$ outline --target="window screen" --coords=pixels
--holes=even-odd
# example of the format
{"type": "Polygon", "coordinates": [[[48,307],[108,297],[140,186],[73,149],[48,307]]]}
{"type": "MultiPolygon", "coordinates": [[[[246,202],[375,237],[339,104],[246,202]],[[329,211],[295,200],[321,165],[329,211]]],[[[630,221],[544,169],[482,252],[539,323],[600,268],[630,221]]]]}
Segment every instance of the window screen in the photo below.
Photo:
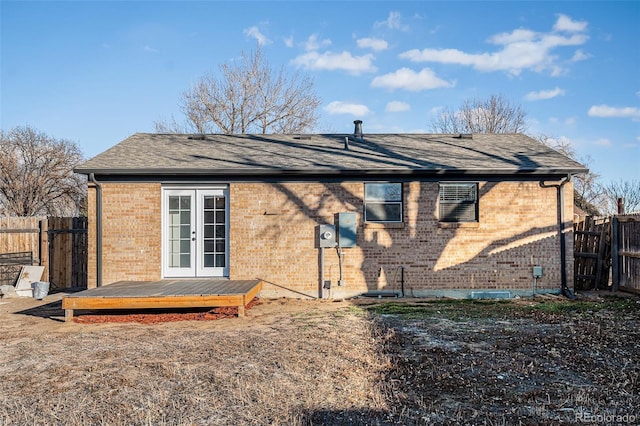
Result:
{"type": "Polygon", "coordinates": [[[402,222],[402,183],[365,183],[365,221],[370,222],[402,222]]]}
{"type": "Polygon", "coordinates": [[[453,184],[445,183],[441,183],[439,189],[439,220],[443,222],[470,222],[478,220],[478,207],[477,184],[473,183],[457,183],[453,184]]]}

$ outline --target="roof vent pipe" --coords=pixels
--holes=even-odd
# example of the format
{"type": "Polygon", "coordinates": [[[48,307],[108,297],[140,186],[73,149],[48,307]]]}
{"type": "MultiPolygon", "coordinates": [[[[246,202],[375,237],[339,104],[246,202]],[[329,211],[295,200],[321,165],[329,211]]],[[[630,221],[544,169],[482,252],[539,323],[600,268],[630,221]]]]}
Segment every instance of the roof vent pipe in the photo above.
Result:
{"type": "Polygon", "coordinates": [[[344,139],[344,148],[345,150],[349,150],[349,139],[350,138],[346,137],[344,139]]]}
{"type": "Polygon", "coordinates": [[[354,132],[354,139],[361,140],[363,137],[362,124],[362,120],[355,120],[354,123],[355,127],[354,132]]]}

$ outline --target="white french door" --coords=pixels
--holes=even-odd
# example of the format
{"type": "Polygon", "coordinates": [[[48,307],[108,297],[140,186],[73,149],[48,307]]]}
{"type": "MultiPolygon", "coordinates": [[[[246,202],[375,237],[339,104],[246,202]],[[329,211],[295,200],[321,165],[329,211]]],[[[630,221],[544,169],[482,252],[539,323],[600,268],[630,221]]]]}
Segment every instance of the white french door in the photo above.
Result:
{"type": "Polygon", "coordinates": [[[199,188],[195,189],[163,189],[163,276],[168,277],[207,277],[228,276],[228,192],[226,188],[199,188]]]}

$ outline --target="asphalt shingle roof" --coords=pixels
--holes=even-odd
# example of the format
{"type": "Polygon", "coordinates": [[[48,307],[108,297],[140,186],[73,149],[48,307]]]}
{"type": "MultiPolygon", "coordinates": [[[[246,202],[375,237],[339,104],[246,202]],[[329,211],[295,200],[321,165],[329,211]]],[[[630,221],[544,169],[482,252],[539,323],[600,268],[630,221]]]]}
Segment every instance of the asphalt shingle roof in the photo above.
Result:
{"type": "Polygon", "coordinates": [[[184,134],[166,134],[136,133],[106,151],[87,161],[75,170],[80,173],[102,175],[152,175],[159,174],[182,175],[214,175],[343,174],[383,174],[406,173],[443,174],[565,174],[586,172],[585,167],[529,137],[519,134],[474,134],[472,138],[462,138],[457,135],[417,134],[366,134],[361,141],[348,134],[307,135],[207,135],[203,141],[184,134]],[[349,149],[345,150],[345,137],[349,137],[349,149]]]}

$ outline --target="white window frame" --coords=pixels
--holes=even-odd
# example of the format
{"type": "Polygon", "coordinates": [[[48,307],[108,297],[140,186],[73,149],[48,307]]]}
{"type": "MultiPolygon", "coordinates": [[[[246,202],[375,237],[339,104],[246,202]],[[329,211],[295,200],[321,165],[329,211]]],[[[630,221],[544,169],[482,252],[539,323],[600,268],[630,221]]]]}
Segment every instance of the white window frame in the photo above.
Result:
{"type": "Polygon", "coordinates": [[[475,223],[479,222],[479,186],[477,182],[440,182],[438,189],[438,221],[445,223],[475,223]],[[443,213],[443,209],[444,205],[453,205],[451,204],[462,205],[472,205],[474,210],[473,218],[462,218],[454,216],[445,216],[443,213]],[[466,190],[461,190],[459,194],[452,194],[448,194],[449,199],[443,199],[443,189],[447,187],[459,187],[466,190]],[[473,200],[465,196],[465,192],[467,192],[469,188],[473,188],[473,200]],[[450,199],[454,197],[458,195],[460,199],[450,199]]]}
{"type": "Polygon", "coordinates": [[[364,198],[363,202],[364,206],[364,221],[370,223],[402,223],[404,215],[404,197],[403,184],[398,182],[366,182],[364,185],[364,198]],[[368,217],[368,205],[399,205],[399,220],[382,220],[368,217]],[[373,185],[398,185],[400,190],[399,193],[399,199],[393,199],[382,197],[367,197],[367,186],[371,186],[373,185]]]}

